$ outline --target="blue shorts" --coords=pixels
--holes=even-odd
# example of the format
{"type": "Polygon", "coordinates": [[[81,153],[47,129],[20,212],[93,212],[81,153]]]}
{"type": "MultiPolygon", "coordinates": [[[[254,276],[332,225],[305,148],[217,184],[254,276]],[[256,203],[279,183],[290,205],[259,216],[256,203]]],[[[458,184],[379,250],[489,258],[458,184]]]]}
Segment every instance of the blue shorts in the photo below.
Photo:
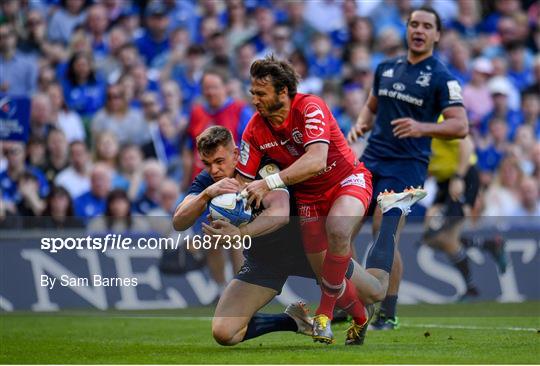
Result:
{"type": "MultiPolygon", "coordinates": [[[[247,255],[244,263],[234,278],[252,284],[273,289],[280,294],[283,286],[289,276],[296,276],[315,279],[316,277],[304,253],[303,252],[289,253],[284,253],[281,251],[274,251],[273,254],[263,255],[247,255]]],[[[301,247],[301,243],[293,244],[301,247]]]]}
{"type": "Polygon", "coordinates": [[[425,181],[427,176],[427,164],[418,160],[402,159],[384,160],[382,159],[376,160],[363,157],[361,160],[370,171],[372,175],[373,195],[369,210],[367,215],[372,215],[376,205],[376,199],[380,192],[393,190],[396,192],[400,192],[409,187],[423,187],[425,181]]]}

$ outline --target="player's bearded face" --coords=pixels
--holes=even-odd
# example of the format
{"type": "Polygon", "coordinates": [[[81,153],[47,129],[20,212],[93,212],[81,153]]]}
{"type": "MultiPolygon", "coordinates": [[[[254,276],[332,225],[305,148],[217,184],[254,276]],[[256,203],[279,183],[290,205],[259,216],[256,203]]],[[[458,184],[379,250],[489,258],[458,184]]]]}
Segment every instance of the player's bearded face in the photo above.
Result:
{"type": "Polygon", "coordinates": [[[252,95],[253,103],[260,115],[266,118],[274,114],[280,110],[285,106],[285,103],[280,99],[280,95],[276,92],[274,87],[271,82],[267,79],[255,79],[253,81],[251,91],[252,95]]]}

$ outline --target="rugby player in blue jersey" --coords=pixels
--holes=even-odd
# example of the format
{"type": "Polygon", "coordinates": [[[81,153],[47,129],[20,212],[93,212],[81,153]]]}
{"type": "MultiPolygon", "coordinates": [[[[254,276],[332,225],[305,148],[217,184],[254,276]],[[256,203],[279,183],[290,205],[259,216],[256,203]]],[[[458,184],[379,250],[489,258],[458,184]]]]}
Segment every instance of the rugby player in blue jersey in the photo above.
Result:
{"type": "MultiPolygon", "coordinates": [[[[394,207],[385,211],[385,190],[400,192],[406,188],[422,186],[426,178],[432,137],[445,139],[464,138],[468,133],[468,122],[463,104],[460,85],[441,62],[433,56],[434,45],[440,40],[441,23],[439,15],[430,7],[422,7],[411,12],[407,24],[408,55],[384,61],[376,69],[372,91],[353,128],[348,135],[349,142],[354,142],[368,131],[372,131],[368,144],[361,159],[373,175],[373,197],[378,197],[383,209],[375,208],[373,232],[377,233],[374,246],[368,255],[366,266],[367,271],[389,284],[386,297],[382,304],[379,319],[373,325],[377,328],[392,329],[399,326],[395,314],[399,285],[402,273],[401,257],[396,247],[404,220],[400,220],[407,212],[394,207]],[[444,117],[443,123],[436,123],[440,114],[444,117]]],[[[420,200],[425,194],[424,190],[414,189],[414,200],[420,200]]],[[[389,195],[387,199],[394,199],[397,195],[389,195]]],[[[373,201],[371,207],[376,208],[373,201]]]]}
{"type": "MultiPolygon", "coordinates": [[[[301,303],[290,304],[283,314],[263,314],[257,312],[280,292],[288,276],[298,276],[310,278],[316,278],[304,253],[298,218],[289,217],[290,212],[296,212],[294,200],[290,200],[288,189],[275,189],[268,193],[262,201],[263,208],[255,219],[241,229],[221,220],[215,221],[211,225],[203,224],[205,235],[250,235],[253,239],[252,247],[244,252],[246,259],[241,269],[227,286],[219,300],[212,324],[212,330],[215,341],[223,345],[232,345],[270,332],[281,331],[292,331],[308,335],[312,335],[312,321],[301,303]]],[[[204,214],[211,199],[221,194],[239,192],[241,185],[234,177],[239,153],[229,130],[221,126],[214,126],[205,130],[197,139],[197,147],[206,169],[195,178],[186,197],[176,210],[173,220],[174,229],[181,231],[191,227],[200,216],[204,214]]],[[[346,275],[354,284],[361,299],[368,304],[380,299],[380,290],[375,280],[355,262],[351,260],[346,275]]],[[[259,176],[263,177],[270,163],[262,162],[259,176]]],[[[355,344],[363,344],[365,331],[355,337],[355,344]]],[[[276,172],[277,166],[272,164],[272,173],[276,172]]]]}

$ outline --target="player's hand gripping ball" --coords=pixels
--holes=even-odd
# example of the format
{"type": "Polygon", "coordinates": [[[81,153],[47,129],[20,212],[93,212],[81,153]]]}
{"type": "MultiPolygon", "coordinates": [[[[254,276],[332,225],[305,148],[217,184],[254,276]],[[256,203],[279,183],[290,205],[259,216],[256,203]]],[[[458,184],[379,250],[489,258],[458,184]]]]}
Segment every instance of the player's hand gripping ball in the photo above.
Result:
{"type": "Polygon", "coordinates": [[[229,222],[233,225],[238,227],[248,223],[252,216],[252,212],[251,207],[247,207],[247,200],[243,197],[239,197],[239,193],[227,193],[214,197],[210,202],[209,207],[210,215],[214,221],[220,219],[229,222]]]}

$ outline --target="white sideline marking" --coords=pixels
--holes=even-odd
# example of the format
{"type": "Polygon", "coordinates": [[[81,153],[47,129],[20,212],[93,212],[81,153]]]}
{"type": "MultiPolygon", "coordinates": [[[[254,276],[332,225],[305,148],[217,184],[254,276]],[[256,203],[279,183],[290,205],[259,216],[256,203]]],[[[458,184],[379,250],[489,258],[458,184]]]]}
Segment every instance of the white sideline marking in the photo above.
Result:
{"type": "Polygon", "coordinates": [[[539,330],[535,328],[517,327],[499,327],[477,326],[460,325],[434,324],[414,324],[402,323],[403,327],[420,328],[430,327],[437,328],[455,329],[476,330],[498,330],[521,331],[525,331],[536,332],[539,330]]]}

